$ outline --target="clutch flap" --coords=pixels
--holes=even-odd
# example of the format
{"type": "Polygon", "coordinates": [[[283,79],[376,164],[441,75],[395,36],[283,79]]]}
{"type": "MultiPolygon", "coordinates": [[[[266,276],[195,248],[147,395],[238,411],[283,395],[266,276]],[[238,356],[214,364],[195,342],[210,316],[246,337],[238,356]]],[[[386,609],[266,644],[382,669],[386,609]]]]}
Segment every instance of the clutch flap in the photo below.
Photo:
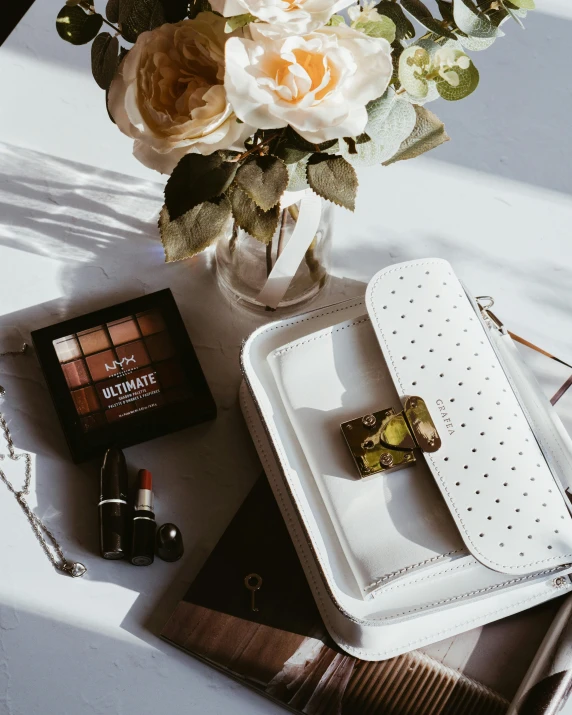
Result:
{"type": "MultiPolygon", "coordinates": [[[[491,569],[510,574],[530,573],[572,562],[572,518],[530,426],[490,342],[484,326],[448,262],[437,258],[397,264],[378,272],[367,286],[366,303],[370,319],[404,408],[404,415],[386,414],[381,404],[379,413],[363,416],[362,425],[378,435],[377,424],[391,425],[389,444],[399,443],[394,455],[423,454],[465,543],[476,559],[491,569]]],[[[387,469],[393,466],[393,457],[385,457],[387,469]]]]}

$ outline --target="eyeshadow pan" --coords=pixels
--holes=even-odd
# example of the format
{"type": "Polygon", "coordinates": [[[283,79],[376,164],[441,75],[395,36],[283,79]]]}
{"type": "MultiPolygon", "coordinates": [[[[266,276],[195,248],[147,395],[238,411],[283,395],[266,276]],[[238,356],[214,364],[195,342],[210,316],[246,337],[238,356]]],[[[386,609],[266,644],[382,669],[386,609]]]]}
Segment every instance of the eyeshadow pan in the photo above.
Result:
{"type": "Polygon", "coordinates": [[[63,365],[62,364],[62,369],[69,388],[74,389],[82,386],[88,384],[90,380],[84,360],[77,360],[63,365]]]}
{"type": "Polygon", "coordinates": [[[133,316],[125,319],[118,320],[107,324],[110,335],[115,346],[136,340],[140,337],[138,326],[133,316]]]}
{"type": "Polygon", "coordinates": [[[53,344],[60,363],[63,363],[81,357],[81,350],[75,336],[68,336],[53,342],[53,344]]]}
{"type": "Polygon", "coordinates": [[[161,313],[157,310],[152,310],[137,315],[137,320],[142,333],[145,336],[163,331],[166,327],[161,313]]]}
{"type": "Polygon", "coordinates": [[[171,357],[175,354],[174,347],[168,333],[165,331],[145,338],[145,341],[149,355],[154,362],[165,360],[171,357]]]}
{"type": "Polygon", "coordinates": [[[75,404],[78,415],[85,415],[100,409],[99,403],[95,389],[92,387],[87,387],[72,392],[71,394],[75,404]]]}
{"type": "Polygon", "coordinates": [[[115,353],[111,350],[106,350],[106,351],[87,357],[86,360],[92,379],[95,381],[103,380],[121,371],[121,366],[116,359],[115,353]]]}
{"type": "Polygon", "coordinates": [[[99,327],[81,332],[77,336],[81,345],[84,354],[87,355],[93,354],[104,350],[111,347],[109,337],[103,328],[100,325],[99,327]]]}
{"type": "Polygon", "coordinates": [[[142,340],[138,340],[138,341],[119,346],[116,350],[118,359],[121,363],[122,370],[128,370],[149,365],[150,361],[146,348],[142,340]]]}

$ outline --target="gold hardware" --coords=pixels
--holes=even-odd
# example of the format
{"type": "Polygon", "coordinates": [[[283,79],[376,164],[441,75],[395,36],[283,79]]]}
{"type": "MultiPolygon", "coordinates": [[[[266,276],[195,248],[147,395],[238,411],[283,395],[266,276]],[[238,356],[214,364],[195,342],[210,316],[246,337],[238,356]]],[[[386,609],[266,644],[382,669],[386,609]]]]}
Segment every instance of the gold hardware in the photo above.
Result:
{"type": "Polygon", "coordinates": [[[404,410],[398,414],[391,408],[383,410],[341,424],[342,433],[353,457],[361,478],[367,477],[380,472],[387,472],[415,462],[414,449],[419,448],[424,452],[435,452],[441,447],[441,440],[424,400],[416,395],[406,398],[404,410]]]}
{"type": "Polygon", "coordinates": [[[255,596],[256,592],[260,589],[263,581],[261,576],[255,573],[251,573],[244,578],[244,582],[245,586],[251,593],[251,610],[254,612],[258,612],[259,608],[255,606],[255,596]]]}

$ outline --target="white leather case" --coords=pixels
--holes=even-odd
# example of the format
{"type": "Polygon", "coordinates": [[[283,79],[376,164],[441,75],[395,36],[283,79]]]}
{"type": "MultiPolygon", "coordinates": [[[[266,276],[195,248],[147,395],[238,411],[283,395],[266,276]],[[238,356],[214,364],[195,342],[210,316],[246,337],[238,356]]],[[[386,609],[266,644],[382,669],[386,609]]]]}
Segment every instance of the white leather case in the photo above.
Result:
{"type": "Polygon", "coordinates": [[[509,336],[482,317],[445,260],[427,259],[388,267],[373,277],[364,300],[350,301],[260,328],[245,342],[241,359],[245,379],[240,395],[246,421],[304,568],[322,616],[331,636],[345,651],[368,661],[385,659],[514,613],[570,590],[572,565],[572,519],[565,490],[572,482],[572,445],[556,414],[521,361],[509,336]],[[388,407],[400,412],[407,396],[423,397],[440,434],[442,446],[430,455],[415,449],[416,462],[399,470],[360,479],[339,427],[344,422],[388,407]]]}

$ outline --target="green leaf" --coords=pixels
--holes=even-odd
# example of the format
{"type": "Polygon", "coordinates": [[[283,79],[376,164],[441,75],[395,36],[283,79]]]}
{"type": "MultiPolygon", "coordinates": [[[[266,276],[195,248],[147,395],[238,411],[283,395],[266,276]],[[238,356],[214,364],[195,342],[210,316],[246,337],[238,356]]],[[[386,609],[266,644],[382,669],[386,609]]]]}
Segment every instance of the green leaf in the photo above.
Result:
{"type": "Polygon", "coordinates": [[[119,21],[123,37],[128,41],[134,43],[142,32],[154,29],[165,23],[165,18],[163,6],[161,0],[120,0],[119,11],[119,21]]]}
{"type": "Polygon", "coordinates": [[[475,38],[495,38],[503,34],[489,19],[484,13],[480,12],[471,0],[454,0],[453,11],[455,22],[458,28],[464,33],[470,37],[475,38]]]}
{"type": "Polygon", "coordinates": [[[307,158],[296,163],[287,165],[289,177],[289,182],[287,187],[287,191],[295,192],[307,189],[309,185],[307,181],[307,158]]]}
{"type": "Polygon", "coordinates": [[[430,70],[431,60],[429,52],[425,49],[416,45],[411,45],[404,50],[399,59],[398,77],[403,88],[414,98],[422,99],[427,96],[429,89],[428,81],[425,77],[430,70]]]}
{"type": "Polygon", "coordinates": [[[453,86],[444,79],[436,83],[437,90],[442,98],[449,101],[456,101],[465,98],[475,91],[479,83],[479,72],[472,62],[466,70],[456,66],[452,71],[458,76],[459,81],[457,86],[453,86]]]}
{"type": "Polygon", "coordinates": [[[359,160],[350,162],[355,166],[363,165],[367,162],[383,163],[391,158],[398,150],[403,141],[410,135],[416,125],[416,113],[412,103],[396,95],[394,90],[390,88],[383,97],[368,105],[368,123],[365,131],[371,136],[373,141],[378,145],[379,149],[358,147],[359,160]]]}
{"type": "Polygon", "coordinates": [[[375,8],[380,15],[390,18],[394,23],[396,27],[396,40],[400,42],[406,39],[412,39],[415,35],[415,28],[411,22],[404,13],[400,5],[392,0],[381,0],[375,8]]]}
{"type": "Polygon", "coordinates": [[[103,23],[103,17],[99,14],[88,14],[80,6],[64,6],[57,15],[56,24],[56,29],[61,38],[72,44],[77,45],[85,44],[93,40],[98,33],[103,23]]]}
{"type": "Polygon", "coordinates": [[[322,152],[332,148],[337,144],[338,139],[329,140],[319,144],[314,144],[308,141],[301,136],[288,125],[284,134],[284,139],[289,146],[312,153],[317,152],[322,152]]]}
{"type": "Polygon", "coordinates": [[[179,261],[193,256],[204,250],[223,234],[231,217],[231,209],[229,199],[225,196],[221,196],[200,203],[175,220],[171,220],[167,207],[163,206],[159,219],[159,228],[167,262],[179,261]]]}
{"type": "Polygon", "coordinates": [[[114,77],[118,64],[119,41],[116,37],[112,37],[109,33],[105,32],[98,35],[93,42],[91,49],[91,63],[93,76],[99,86],[103,89],[108,89],[114,77]]]}
{"type": "Polygon", "coordinates": [[[119,23],[119,8],[120,0],[108,0],[105,11],[106,17],[110,22],[115,23],[119,23]]]}
{"type": "Polygon", "coordinates": [[[236,176],[236,182],[263,211],[268,211],[278,203],[288,184],[289,178],[285,162],[273,156],[258,156],[249,158],[238,170],[236,176]]]}
{"type": "Polygon", "coordinates": [[[255,16],[254,16],[249,13],[238,15],[227,18],[224,30],[225,33],[231,33],[240,28],[256,20],[255,16]]]}
{"type": "Polygon", "coordinates": [[[379,21],[367,21],[363,22],[358,19],[352,26],[355,29],[371,37],[386,39],[390,44],[394,42],[396,38],[396,26],[393,20],[386,16],[380,16],[379,21]]]}
{"type": "Polygon", "coordinates": [[[405,10],[411,14],[417,21],[427,29],[439,36],[446,37],[452,39],[456,39],[456,35],[446,27],[444,23],[435,19],[428,8],[419,0],[401,0],[401,4],[405,10]]]}
{"type": "Polygon", "coordinates": [[[510,0],[510,4],[521,10],[533,10],[536,8],[534,0],[510,0]]]}
{"type": "Polygon", "coordinates": [[[237,163],[226,162],[217,153],[206,156],[193,153],[184,156],[179,162],[173,171],[165,187],[165,202],[172,220],[176,220],[196,206],[210,199],[223,194],[233,181],[237,170],[237,163]]]}
{"type": "Polygon", "coordinates": [[[295,164],[307,157],[312,151],[305,149],[300,149],[294,146],[289,146],[285,141],[281,141],[273,151],[273,155],[279,158],[287,165],[295,164]]]}
{"type": "Polygon", "coordinates": [[[344,157],[315,154],[310,157],[307,166],[307,180],[313,191],[323,198],[352,211],[355,209],[355,201],[358,185],[358,180],[355,171],[344,157]]]}
{"type": "Polygon", "coordinates": [[[280,205],[277,203],[274,207],[267,211],[262,210],[239,186],[233,186],[230,192],[230,201],[234,218],[239,227],[244,230],[256,239],[264,243],[269,243],[272,239],[277,228],[280,212],[280,205]]]}
{"type": "Polygon", "coordinates": [[[327,26],[337,26],[345,24],[345,20],[343,16],[336,14],[334,14],[330,19],[327,24],[327,26]]]}
{"type": "Polygon", "coordinates": [[[390,159],[384,162],[384,166],[400,161],[414,158],[432,149],[449,140],[449,138],[445,131],[444,124],[431,112],[424,107],[418,105],[414,105],[414,110],[416,114],[416,121],[415,126],[411,134],[403,141],[398,150],[390,159]]]}

